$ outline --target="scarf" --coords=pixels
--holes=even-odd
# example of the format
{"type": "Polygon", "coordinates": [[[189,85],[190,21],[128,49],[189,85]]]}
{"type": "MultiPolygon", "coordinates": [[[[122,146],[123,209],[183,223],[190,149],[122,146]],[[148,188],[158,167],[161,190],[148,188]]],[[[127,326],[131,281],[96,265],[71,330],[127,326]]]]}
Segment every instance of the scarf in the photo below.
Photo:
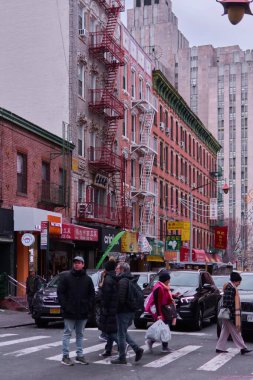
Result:
{"type": "Polygon", "coordinates": [[[235,325],[238,332],[242,331],[241,330],[241,311],[240,298],[239,293],[237,287],[235,287],[233,283],[231,283],[232,285],[235,289],[235,325]]]}

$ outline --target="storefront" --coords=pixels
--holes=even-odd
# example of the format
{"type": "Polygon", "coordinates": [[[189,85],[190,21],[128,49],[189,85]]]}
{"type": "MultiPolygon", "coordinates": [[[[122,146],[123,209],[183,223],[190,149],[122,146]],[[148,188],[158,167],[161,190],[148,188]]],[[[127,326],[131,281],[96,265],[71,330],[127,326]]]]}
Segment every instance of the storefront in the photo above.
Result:
{"type": "Polygon", "coordinates": [[[165,246],[164,242],[156,239],[148,238],[147,238],[150,245],[152,249],[150,253],[146,257],[146,261],[148,264],[148,271],[156,270],[161,268],[165,266],[164,255],[165,250],[165,246]]]}
{"type": "Polygon", "coordinates": [[[0,273],[5,272],[15,278],[15,267],[14,246],[14,242],[13,219],[13,210],[7,209],[0,209],[0,273]]]}

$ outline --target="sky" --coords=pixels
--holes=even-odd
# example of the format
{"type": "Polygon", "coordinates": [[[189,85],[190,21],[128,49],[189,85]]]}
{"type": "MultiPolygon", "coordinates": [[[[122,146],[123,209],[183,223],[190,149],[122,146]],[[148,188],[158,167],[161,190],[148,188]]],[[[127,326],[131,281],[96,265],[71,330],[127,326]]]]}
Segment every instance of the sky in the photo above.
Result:
{"type": "MultiPolygon", "coordinates": [[[[179,30],[185,35],[189,42],[190,46],[194,46],[210,44],[216,47],[239,45],[244,50],[249,49],[253,49],[253,16],[245,15],[241,22],[236,25],[232,25],[226,16],[222,16],[223,12],[223,6],[214,0],[172,0],[172,9],[178,19],[179,30]]],[[[126,5],[126,9],[131,8],[134,0],[125,0],[126,5]]],[[[253,12],[253,2],[251,6],[252,14],[253,12]]],[[[123,15],[123,20],[125,23],[125,18],[123,15]]]]}

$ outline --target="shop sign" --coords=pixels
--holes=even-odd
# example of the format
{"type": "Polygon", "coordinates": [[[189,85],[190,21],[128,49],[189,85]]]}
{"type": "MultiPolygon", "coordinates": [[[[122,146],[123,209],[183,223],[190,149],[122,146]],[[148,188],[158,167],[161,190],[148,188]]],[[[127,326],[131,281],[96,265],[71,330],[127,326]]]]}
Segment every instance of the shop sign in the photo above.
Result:
{"type": "Polygon", "coordinates": [[[179,251],[181,246],[181,235],[168,235],[166,239],[166,250],[179,251]]]}
{"type": "Polygon", "coordinates": [[[159,256],[163,257],[164,255],[164,251],[165,245],[163,241],[157,240],[156,239],[152,240],[148,238],[149,243],[152,249],[150,255],[155,256],[159,256]]]}
{"type": "Polygon", "coordinates": [[[220,227],[216,226],[218,227],[215,227],[215,248],[218,249],[226,249],[227,247],[227,235],[228,227],[226,226],[220,227]]]}
{"type": "Polygon", "coordinates": [[[132,232],[126,231],[124,235],[121,238],[121,252],[130,253],[137,253],[139,252],[138,247],[138,233],[136,232],[132,232]]]}
{"type": "Polygon", "coordinates": [[[35,241],[35,238],[33,234],[29,233],[26,233],[22,235],[21,241],[23,245],[28,247],[32,245],[35,241]]]}
{"type": "Polygon", "coordinates": [[[41,224],[41,241],[40,248],[43,249],[47,249],[48,239],[48,222],[46,221],[42,221],[41,224]]]}
{"type": "Polygon", "coordinates": [[[49,229],[49,234],[52,235],[60,235],[62,231],[62,220],[61,216],[48,215],[49,229]]]}
{"type": "Polygon", "coordinates": [[[91,228],[72,224],[64,224],[63,222],[62,226],[62,230],[61,239],[69,240],[90,241],[98,241],[98,230],[96,229],[91,228]]]}
{"type": "MultiPolygon", "coordinates": [[[[118,234],[119,230],[116,230],[112,228],[102,228],[101,233],[101,251],[106,251],[109,245],[117,234],[118,234]]],[[[122,238],[115,243],[115,244],[112,250],[114,252],[120,252],[121,240],[122,238]]]]}

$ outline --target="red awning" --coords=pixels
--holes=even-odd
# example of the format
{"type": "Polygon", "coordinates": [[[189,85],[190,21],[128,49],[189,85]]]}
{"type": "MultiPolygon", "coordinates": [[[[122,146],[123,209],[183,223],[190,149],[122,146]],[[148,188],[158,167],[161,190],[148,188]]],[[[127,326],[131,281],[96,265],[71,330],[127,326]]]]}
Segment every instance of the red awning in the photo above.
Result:
{"type": "Polygon", "coordinates": [[[87,227],[82,226],[73,224],[63,223],[62,226],[62,230],[61,239],[69,240],[90,241],[98,241],[98,230],[93,228],[87,227]]]}

